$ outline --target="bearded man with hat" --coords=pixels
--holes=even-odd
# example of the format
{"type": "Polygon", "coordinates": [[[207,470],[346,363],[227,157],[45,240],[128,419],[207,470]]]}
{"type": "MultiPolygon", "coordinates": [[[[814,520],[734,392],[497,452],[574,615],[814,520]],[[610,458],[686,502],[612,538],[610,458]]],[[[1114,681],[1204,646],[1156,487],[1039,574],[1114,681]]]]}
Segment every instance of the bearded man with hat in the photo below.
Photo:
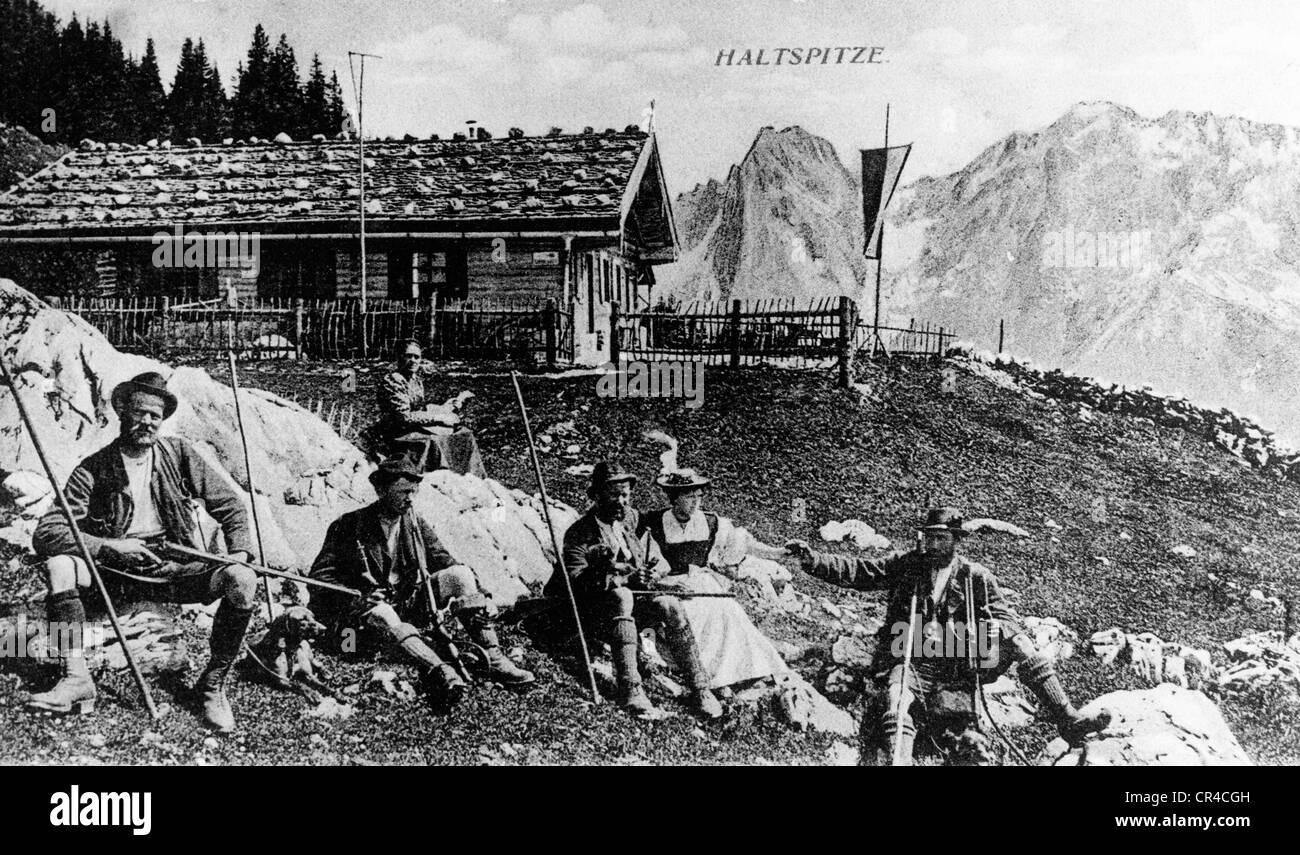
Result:
{"type": "MultiPolygon", "coordinates": [[[[639,627],[659,627],[674,661],[681,668],[690,687],[689,702],[701,715],[711,719],[722,716],[722,707],[709,688],[710,678],[702,663],[682,600],[670,594],[636,596],[634,590],[649,591],[672,571],[656,543],[648,534],[638,537],[640,517],[631,506],[631,488],[637,479],[616,461],[601,461],[594,466],[587,493],[594,503],[564,534],[563,559],[584,626],[611,643],[620,705],[638,718],[650,718],[660,714],[644,692],[638,661],[639,627]]],[[[563,581],[556,573],[546,586],[548,596],[565,597],[563,581]]]]}
{"type": "Polygon", "coordinates": [[[456,616],[474,641],[485,652],[489,678],[505,686],[526,686],[534,682],[534,674],[515,665],[501,650],[487,596],[480,591],[473,570],[456,562],[441,543],[429,522],[415,512],[412,502],[422,483],[422,472],[407,458],[385,460],[369,477],[378,499],[364,508],[344,514],[331,524],[309,575],[314,579],[354,588],[364,596],[356,597],[324,589],[313,589],[310,607],[347,649],[347,633],[371,647],[378,645],[393,648],[418,667],[426,693],[440,706],[452,706],[462,698],[467,685],[454,666],[434,649],[439,643],[416,625],[429,625],[436,619],[428,602],[431,588],[438,610],[454,603],[456,616]]]}
{"type": "Polygon", "coordinates": [[[892,757],[910,766],[916,729],[911,713],[915,701],[928,708],[946,692],[958,694],[975,683],[991,682],[1016,662],[1021,678],[1039,698],[1040,706],[1057,725],[1061,736],[1076,746],[1089,734],[1106,728],[1111,716],[1105,709],[1089,715],[1079,712],[1071,703],[1050,659],[1039,652],[1005,597],[992,571],[955,553],[955,544],[967,534],[962,514],[954,507],[930,508],[918,528],[917,548],[878,559],[814,552],[804,540],[789,541],[786,549],[800,560],[805,573],[846,588],[887,591],[886,619],[877,637],[876,678],[881,683],[879,729],[882,753],[898,747],[892,757]],[[979,632],[989,636],[982,645],[971,643],[979,632]],[[961,646],[942,642],[955,636],[965,638],[961,646]]]}
{"type": "MultiPolygon", "coordinates": [[[[196,500],[220,524],[230,557],[248,561],[253,553],[245,502],[186,440],[158,436],[162,423],[176,412],[177,400],[160,374],[148,371],[114,387],[110,400],[119,418],[119,436],[79,464],[69,477],[64,492],[85,544],[104,573],[104,584],[114,601],[148,600],[188,604],[222,601],[212,623],[209,663],[195,685],[205,723],[218,732],[231,732],[236,722],[224,689],[228,674],[240,652],[255,604],[258,582],[255,571],[235,564],[221,566],[208,562],[180,563],[159,558],[143,538],[163,533],[167,541],[207,550],[208,545],[196,539],[196,500]]],[[[50,691],[31,695],[27,705],[32,709],[60,713],[93,711],[97,692],[80,646],[86,614],[81,591],[92,585],[88,567],[80,555],[68,521],[56,505],[43,516],[33,534],[33,549],[45,562],[47,618],[62,630],[54,634],[64,675],[50,691]]]]}

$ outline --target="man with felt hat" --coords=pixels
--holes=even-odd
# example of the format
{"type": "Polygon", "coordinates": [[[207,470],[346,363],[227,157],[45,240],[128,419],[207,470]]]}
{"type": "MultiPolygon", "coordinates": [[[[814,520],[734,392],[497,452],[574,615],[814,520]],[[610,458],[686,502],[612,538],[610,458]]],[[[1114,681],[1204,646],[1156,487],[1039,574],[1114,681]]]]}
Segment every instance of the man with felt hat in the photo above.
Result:
{"type": "Polygon", "coordinates": [[[438,610],[454,603],[455,614],[475,644],[486,653],[488,677],[499,684],[517,687],[534,683],[534,674],[517,666],[502,652],[487,598],[479,588],[473,570],[456,562],[443,546],[429,522],[414,511],[413,500],[421,485],[422,474],[408,458],[393,458],[385,461],[369,476],[378,499],[366,507],[345,514],[331,524],[309,574],[313,578],[357,589],[362,598],[327,590],[313,589],[310,607],[348,651],[348,637],[392,648],[418,667],[429,699],[440,706],[452,706],[461,699],[467,687],[445,647],[440,655],[437,649],[444,641],[428,630],[436,619],[428,601],[432,590],[438,610]]]}
{"type": "Polygon", "coordinates": [[[836,585],[863,590],[884,590],[888,594],[885,621],[878,634],[875,672],[882,689],[878,734],[883,749],[899,746],[893,757],[909,765],[916,731],[911,711],[917,700],[925,708],[944,691],[955,691],[993,680],[1016,662],[1022,680],[1029,685],[1065,740],[1075,745],[1108,724],[1111,716],[1103,710],[1089,716],[1075,709],[1056,674],[1052,660],[1038,651],[1005,597],[992,571],[954,552],[956,544],[967,535],[962,514],[953,507],[930,508],[917,526],[918,540],[916,548],[880,559],[814,552],[804,540],[789,541],[786,550],[799,559],[805,572],[836,585]],[[970,639],[985,638],[981,633],[993,635],[980,645],[970,639]]]}
{"type": "MultiPolygon", "coordinates": [[[[634,590],[649,591],[672,570],[649,534],[638,537],[639,516],[631,506],[631,487],[638,479],[615,461],[601,461],[593,468],[587,493],[594,503],[564,534],[564,562],[584,625],[597,636],[610,640],[618,689],[618,703],[634,715],[646,719],[659,714],[644,691],[637,660],[640,627],[661,626],[673,659],[683,670],[690,687],[689,703],[706,718],[720,718],[722,707],[709,688],[709,676],[701,664],[698,649],[681,599],[669,594],[636,596],[634,590]]],[[[563,579],[556,574],[547,584],[547,595],[564,597],[563,579]]]]}
{"type": "MultiPolygon", "coordinates": [[[[179,563],[161,559],[143,539],[161,532],[167,541],[207,550],[196,538],[195,500],[201,500],[208,514],[220,524],[230,556],[247,562],[253,553],[245,502],[186,440],[159,436],[161,425],[177,411],[177,399],[158,372],[146,372],[115,386],[110,399],[120,421],[118,438],[80,463],[64,487],[70,510],[115,602],[145,600],[185,603],[222,602],[213,620],[209,663],[196,684],[205,724],[221,733],[232,730],[236,721],[224,690],[228,674],[240,651],[255,603],[258,583],[255,571],[235,564],[220,566],[207,562],[179,563]]],[[[33,534],[33,549],[43,560],[48,591],[47,614],[53,626],[81,628],[87,619],[81,593],[93,584],[67,520],[57,505],[44,515],[33,534]]],[[[33,709],[59,713],[92,711],[97,693],[79,644],[82,633],[76,629],[55,634],[64,676],[51,690],[32,695],[27,705],[33,709]]]]}

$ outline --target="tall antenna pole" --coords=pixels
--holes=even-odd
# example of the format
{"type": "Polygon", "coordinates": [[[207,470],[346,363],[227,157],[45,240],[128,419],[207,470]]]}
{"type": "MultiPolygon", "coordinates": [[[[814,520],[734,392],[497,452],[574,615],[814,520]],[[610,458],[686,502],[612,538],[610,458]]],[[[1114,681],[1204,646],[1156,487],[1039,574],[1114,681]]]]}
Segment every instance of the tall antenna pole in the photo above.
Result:
{"type": "MultiPolygon", "coordinates": [[[[877,346],[882,344],[879,335],[881,292],[881,276],[883,264],[883,249],[885,226],[882,212],[880,228],[880,234],[877,246],[877,266],[875,284],[875,297],[873,331],[874,337],[872,349],[873,355],[877,346]]],[[[884,148],[888,149],[890,106],[887,102],[884,131],[884,148]]]]}
{"type": "Polygon", "coordinates": [[[383,58],[377,55],[349,51],[349,65],[352,72],[352,57],[359,57],[359,84],[356,73],[353,74],[354,92],[357,102],[359,158],[359,182],[360,215],[359,222],[360,250],[360,310],[363,327],[361,340],[364,357],[366,354],[365,317],[367,310],[367,267],[365,222],[366,210],[365,160],[364,151],[364,114],[363,110],[364,88],[364,67],[366,58],[383,58]]]}

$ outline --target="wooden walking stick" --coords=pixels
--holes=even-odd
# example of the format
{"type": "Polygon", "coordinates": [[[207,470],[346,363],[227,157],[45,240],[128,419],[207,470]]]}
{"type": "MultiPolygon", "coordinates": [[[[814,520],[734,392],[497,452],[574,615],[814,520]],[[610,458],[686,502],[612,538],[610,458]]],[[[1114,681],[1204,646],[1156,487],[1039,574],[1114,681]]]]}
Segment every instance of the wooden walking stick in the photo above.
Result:
{"type": "Polygon", "coordinates": [[[160,718],[160,714],[121,628],[116,611],[104,584],[93,556],[86,545],[76,520],[67,501],[64,491],[49,462],[39,437],[18,392],[14,379],[3,359],[0,359],[0,370],[14,400],[22,421],[26,428],[53,490],[57,502],[68,522],[77,548],[104,603],[114,633],[121,646],[134,680],[140,690],[146,706],[152,718],[156,720],[160,718]]]}
{"type": "Polygon", "coordinates": [[[511,376],[524,423],[532,465],[542,501],[544,515],[559,569],[569,601],[577,630],[583,660],[587,675],[593,703],[598,704],[602,701],[597,688],[593,669],[582,626],[576,599],[550,513],[549,502],[534,442],[527,410],[520,386],[518,372],[512,371],[511,376]]]}
{"type": "Polygon", "coordinates": [[[909,680],[911,668],[912,649],[915,635],[918,581],[914,586],[909,609],[909,619],[903,658],[903,669],[898,702],[895,712],[895,730],[893,744],[891,748],[891,765],[900,766],[900,750],[902,741],[900,737],[902,716],[910,707],[910,697],[911,693],[909,680]]]}
{"type": "MultiPolygon", "coordinates": [[[[266,565],[265,556],[258,512],[256,506],[256,499],[247,440],[239,399],[239,389],[234,350],[228,350],[228,357],[236,420],[241,440],[250,502],[250,509],[258,552],[258,564],[266,565]]],[[[268,578],[263,574],[262,586],[267,609],[267,622],[275,620],[268,578]]]]}

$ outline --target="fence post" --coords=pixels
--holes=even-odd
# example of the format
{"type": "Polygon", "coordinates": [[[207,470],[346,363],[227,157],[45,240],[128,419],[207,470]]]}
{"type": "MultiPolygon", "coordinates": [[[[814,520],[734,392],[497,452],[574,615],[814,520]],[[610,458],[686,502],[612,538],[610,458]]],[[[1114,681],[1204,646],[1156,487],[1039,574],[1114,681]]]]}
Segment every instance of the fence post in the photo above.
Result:
{"type": "Polygon", "coordinates": [[[1005,320],[1000,318],[999,325],[998,352],[1000,355],[1003,351],[1004,343],[1004,328],[1005,320]]]}
{"type": "Polygon", "coordinates": [[[555,298],[549,297],[546,301],[544,312],[546,359],[548,366],[555,366],[557,359],[557,337],[556,325],[558,321],[555,298]]]}
{"type": "Polygon", "coordinates": [[[730,365],[733,369],[740,366],[740,348],[741,300],[733,298],[731,312],[731,340],[730,365]]]}
{"type": "Polygon", "coordinates": [[[298,296],[295,300],[294,308],[295,316],[294,328],[295,356],[296,360],[301,360],[303,356],[302,340],[304,324],[304,299],[298,296]]]}
{"type": "Polygon", "coordinates": [[[852,373],[851,368],[853,351],[852,344],[853,314],[851,300],[842,294],[839,298],[839,370],[838,387],[848,389],[852,373]]]}
{"type": "Polygon", "coordinates": [[[161,350],[165,353],[170,352],[171,348],[170,330],[169,326],[170,304],[170,296],[162,296],[160,306],[160,316],[159,321],[161,336],[161,350]]]}
{"type": "Polygon", "coordinates": [[[936,359],[942,360],[944,353],[944,340],[945,338],[944,327],[940,326],[939,329],[937,348],[936,355],[936,359]]]}
{"type": "Polygon", "coordinates": [[[611,301],[610,308],[610,342],[609,346],[610,362],[617,368],[620,359],[619,334],[620,310],[619,301],[611,301]]]}

